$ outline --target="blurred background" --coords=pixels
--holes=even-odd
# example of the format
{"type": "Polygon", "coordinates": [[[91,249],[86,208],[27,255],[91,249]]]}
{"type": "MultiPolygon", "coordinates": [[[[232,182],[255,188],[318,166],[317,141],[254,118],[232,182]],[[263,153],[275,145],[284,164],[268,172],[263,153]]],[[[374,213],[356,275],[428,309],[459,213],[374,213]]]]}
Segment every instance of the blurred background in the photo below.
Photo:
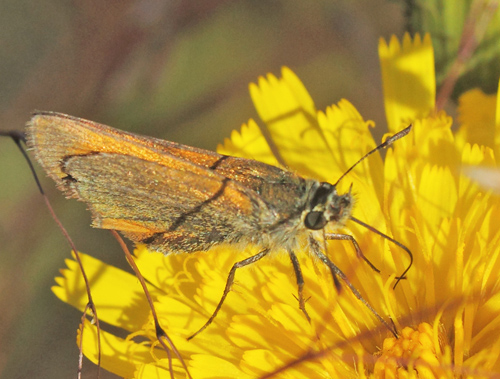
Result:
{"type": "MultiPolygon", "coordinates": [[[[377,50],[379,37],[402,36],[405,29],[405,2],[377,0],[352,1],[248,0],[223,1],[101,0],[60,1],[2,0],[0,7],[0,130],[22,130],[34,109],[62,112],[107,124],[122,129],[213,150],[221,142],[250,118],[257,118],[248,93],[248,84],[270,71],[279,77],[281,65],[289,66],[303,81],[320,110],[347,97],[365,117],[376,121],[379,136],[386,130],[377,50]]],[[[78,351],[75,341],[81,313],[58,300],[49,289],[70,254],[70,248],[47,211],[26,163],[12,141],[4,137],[0,142],[0,341],[0,378],[68,378],[76,376],[78,351]]],[[[37,167],[45,189],[59,217],[80,250],[114,265],[126,267],[123,254],[109,232],[90,228],[90,217],[83,203],[65,200],[37,167]]],[[[84,364],[85,377],[95,377],[92,364],[84,364]]],[[[105,372],[104,378],[115,377],[105,372]]]]}

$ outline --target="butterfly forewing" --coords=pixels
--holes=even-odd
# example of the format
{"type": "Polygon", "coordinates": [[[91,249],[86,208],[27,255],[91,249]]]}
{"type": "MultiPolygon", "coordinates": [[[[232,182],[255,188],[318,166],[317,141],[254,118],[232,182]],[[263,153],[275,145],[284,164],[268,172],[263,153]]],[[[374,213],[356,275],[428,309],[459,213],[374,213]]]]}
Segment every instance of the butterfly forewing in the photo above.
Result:
{"type": "Polygon", "coordinates": [[[186,153],[184,158],[192,161],[201,166],[210,167],[220,158],[219,154],[154,138],[145,137],[122,131],[117,130],[108,126],[63,114],[52,112],[39,112],[34,115],[28,125],[27,131],[28,143],[41,165],[58,184],[64,189],[64,184],[59,180],[67,175],[61,169],[65,159],[70,156],[100,153],[113,153],[134,156],[153,162],[163,163],[167,166],[171,165],[173,161],[181,155],[181,150],[186,153]]]}
{"type": "Polygon", "coordinates": [[[298,223],[305,199],[306,181],[293,173],[252,160],[225,156],[212,152],[115,130],[107,126],[61,114],[44,112],[36,114],[29,125],[28,138],[37,158],[48,173],[68,196],[76,198],[87,203],[93,215],[93,225],[100,228],[120,230],[133,241],[146,243],[154,249],[167,253],[206,250],[212,245],[223,242],[234,243],[243,238],[246,242],[261,242],[260,234],[275,233],[275,227],[298,223]]]}

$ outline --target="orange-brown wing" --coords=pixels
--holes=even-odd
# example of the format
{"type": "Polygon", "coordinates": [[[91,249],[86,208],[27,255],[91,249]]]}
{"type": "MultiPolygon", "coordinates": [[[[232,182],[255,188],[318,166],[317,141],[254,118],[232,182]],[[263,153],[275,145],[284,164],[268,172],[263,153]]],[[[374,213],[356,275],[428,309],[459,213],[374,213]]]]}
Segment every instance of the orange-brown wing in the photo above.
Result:
{"type": "MultiPolygon", "coordinates": [[[[118,130],[105,125],[63,114],[52,112],[36,112],[28,125],[28,142],[42,166],[57,183],[62,190],[66,190],[59,180],[65,175],[60,169],[60,163],[66,156],[91,154],[97,152],[122,154],[136,157],[168,166],[172,166],[172,160],[183,160],[214,171],[260,193],[268,189],[275,183],[286,182],[299,186],[301,179],[291,172],[253,160],[226,156],[210,151],[150,137],[146,137],[118,130]]],[[[71,197],[76,197],[71,193],[66,194],[71,197]]]]}
{"type": "Polygon", "coordinates": [[[295,225],[300,217],[305,199],[305,180],[290,172],[252,160],[225,156],[213,152],[125,132],[104,125],[62,114],[50,112],[37,112],[28,125],[28,143],[41,165],[66,195],[87,202],[93,213],[94,226],[120,230],[134,241],[147,243],[161,251],[184,251],[205,250],[211,243],[236,241],[246,234],[250,239],[258,240],[258,230],[272,232],[274,228],[290,223],[295,225]],[[159,192],[153,185],[156,181],[164,185],[159,192]],[[154,218],[150,215],[159,209],[163,211],[154,218]],[[160,173],[156,179],[150,172],[160,173]]]}
{"type": "Polygon", "coordinates": [[[93,225],[100,228],[120,230],[129,238],[136,242],[143,242],[164,253],[175,252],[190,252],[205,250],[217,243],[237,241],[245,236],[252,236],[267,224],[273,223],[273,216],[255,193],[226,178],[199,167],[188,167],[185,162],[169,167],[135,157],[118,154],[98,153],[90,155],[69,157],[65,162],[64,170],[66,177],[63,181],[77,194],[79,199],[87,203],[93,215],[93,225]]]}
{"type": "Polygon", "coordinates": [[[250,236],[266,225],[273,222],[273,213],[254,191],[206,166],[211,162],[215,163],[224,156],[198,149],[185,147],[188,160],[171,154],[167,149],[181,154],[182,146],[165,141],[150,139],[123,132],[102,125],[64,115],[51,113],[37,113],[28,125],[28,141],[41,165],[67,195],[86,202],[93,213],[94,226],[120,230],[133,241],[146,243],[162,252],[204,250],[214,243],[236,241],[245,233],[250,236]]]}
{"type": "Polygon", "coordinates": [[[70,156],[100,153],[113,153],[134,156],[150,162],[154,162],[172,167],[179,158],[193,163],[200,166],[208,167],[216,162],[221,156],[215,153],[158,139],[146,137],[118,130],[105,125],[55,112],[36,112],[27,126],[27,133],[28,145],[34,152],[36,158],[45,170],[56,182],[61,190],[65,191],[68,197],[75,197],[61,181],[66,175],[61,169],[62,163],[66,157],[70,156]]]}

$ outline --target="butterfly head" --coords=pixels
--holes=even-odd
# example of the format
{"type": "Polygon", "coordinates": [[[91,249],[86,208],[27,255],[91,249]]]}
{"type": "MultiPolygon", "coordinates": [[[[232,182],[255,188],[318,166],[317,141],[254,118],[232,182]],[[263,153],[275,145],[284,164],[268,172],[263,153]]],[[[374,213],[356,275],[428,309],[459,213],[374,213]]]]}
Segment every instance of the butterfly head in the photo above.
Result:
{"type": "Polygon", "coordinates": [[[353,197],[350,189],[349,192],[341,195],[338,194],[335,186],[329,183],[323,182],[319,182],[311,188],[311,191],[304,215],[304,225],[307,229],[314,230],[319,230],[324,228],[330,221],[338,225],[344,225],[351,215],[353,204],[353,197]]]}

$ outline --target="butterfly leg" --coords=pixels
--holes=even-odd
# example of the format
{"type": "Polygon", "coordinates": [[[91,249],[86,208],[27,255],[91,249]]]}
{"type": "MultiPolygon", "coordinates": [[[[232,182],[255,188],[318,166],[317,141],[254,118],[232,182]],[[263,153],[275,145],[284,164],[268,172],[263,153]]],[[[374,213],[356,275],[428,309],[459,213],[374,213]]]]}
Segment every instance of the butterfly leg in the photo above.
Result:
{"type": "Polygon", "coordinates": [[[356,240],[355,240],[353,236],[346,234],[331,233],[327,233],[326,235],[325,233],[325,239],[330,240],[346,240],[351,242],[354,247],[356,251],[356,255],[364,260],[375,272],[380,273],[380,270],[374,266],[362,252],[360,247],[356,240]]]}
{"type": "Polygon", "coordinates": [[[217,306],[212,315],[204,325],[196,332],[187,339],[189,340],[193,338],[208,327],[210,325],[217,315],[222,306],[222,305],[230,291],[234,280],[236,270],[254,263],[261,259],[269,253],[270,249],[266,248],[257,254],[243,260],[235,263],[232,267],[229,273],[224,290],[223,294],[217,306]]]}
{"type": "MultiPolygon", "coordinates": [[[[398,334],[396,329],[392,326],[384,319],[380,315],[362,296],[358,290],[354,287],[343,272],[322,252],[319,243],[314,238],[310,238],[310,245],[313,252],[330,270],[335,283],[339,282],[338,281],[337,276],[343,281],[359,301],[365,305],[372,314],[393,334],[395,338],[398,338],[398,334]]],[[[337,287],[337,284],[334,285],[337,287]]]]}
{"type": "Polygon", "coordinates": [[[304,314],[309,322],[311,322],[310,316],[308,314],[305,308],[306,301],[303,296],[303,292],[304,282],[303,276],[299,262],[296,255],[292,250],[288,250],[289,256],[291,260],[294,270],[296,278],[298,289],[298,297],[297,299],[299,303],[299,308],[304,314]]]}

